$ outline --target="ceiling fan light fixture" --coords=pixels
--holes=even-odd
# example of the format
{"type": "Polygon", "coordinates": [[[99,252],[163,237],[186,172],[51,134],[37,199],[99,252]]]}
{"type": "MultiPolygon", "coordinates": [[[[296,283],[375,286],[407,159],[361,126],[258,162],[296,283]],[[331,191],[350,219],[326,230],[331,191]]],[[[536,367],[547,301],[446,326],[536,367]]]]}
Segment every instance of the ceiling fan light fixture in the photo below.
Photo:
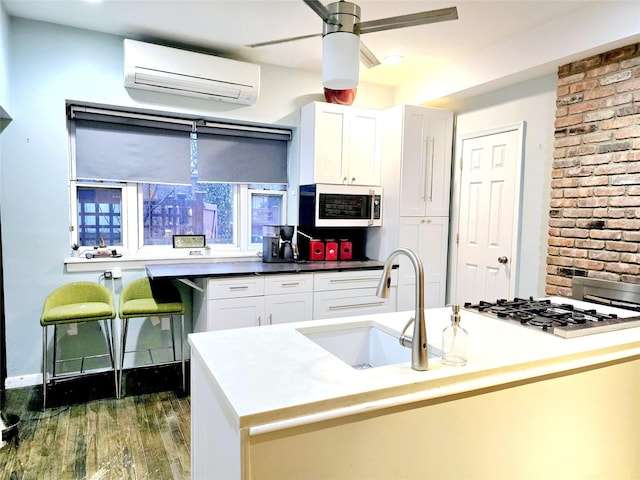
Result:
{"type": "Polygon", "coordinates": [[[357,87],[359,82],[359,70],[360,40],[358,35],[348,32],[334,32],[323,36],[323,65],[322,69],[323,83],[324,87],[334,90],[344,90],[357,87]]]}

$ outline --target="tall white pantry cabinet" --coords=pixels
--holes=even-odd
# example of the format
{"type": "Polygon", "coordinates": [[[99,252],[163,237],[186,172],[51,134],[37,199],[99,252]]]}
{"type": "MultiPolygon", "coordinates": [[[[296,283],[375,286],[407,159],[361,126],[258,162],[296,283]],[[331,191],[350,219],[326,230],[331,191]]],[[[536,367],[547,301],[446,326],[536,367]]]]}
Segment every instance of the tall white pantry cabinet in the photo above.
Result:
{"type": "MultiPolygon", "coordinates": [[[[445,306],[448,247],[449,239],[449,218],[453,121],[453,112],[436,108],[405,105],[398,105],[385,111],[383,116],[382,167],[381,177],[384,190],[383,215],[383,225],[381,229],[370,229],[367,242],[367,255],[372,258],[384,259],[396,248],[400,246],[409,248],[417,254],[423,263],[425,279],[425,308],[445,306]]],[[[408,259],[403,256],[398,258],[399,269],[397,310],[412,310],[415,305],[415,273],[408,259]]]]}

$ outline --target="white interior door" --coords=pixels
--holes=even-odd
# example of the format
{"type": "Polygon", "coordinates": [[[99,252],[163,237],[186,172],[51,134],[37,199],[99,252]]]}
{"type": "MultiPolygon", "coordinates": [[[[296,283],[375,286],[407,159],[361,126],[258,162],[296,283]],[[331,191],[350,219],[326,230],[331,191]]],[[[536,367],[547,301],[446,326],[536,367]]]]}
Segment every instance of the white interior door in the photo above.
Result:
{"type": "Polygon", "coordinates": [[[459,231],[456,279],[456,303],[475,302],[481,300],[494,301],[499,298],[510,298],[514,296],[516,276],[514,270],[517,252],[517,231],[520,197],[520,178],[522,153],[522,126],[484,134],[462,139],[462,169],[460,187],[459,231]]]}

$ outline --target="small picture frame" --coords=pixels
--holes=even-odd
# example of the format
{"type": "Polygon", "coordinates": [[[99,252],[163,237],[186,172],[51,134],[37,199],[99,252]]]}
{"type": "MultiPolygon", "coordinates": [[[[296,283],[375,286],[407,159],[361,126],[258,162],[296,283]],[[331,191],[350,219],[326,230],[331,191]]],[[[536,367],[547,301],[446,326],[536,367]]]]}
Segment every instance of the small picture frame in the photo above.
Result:
{"type": "Polygon", "coordinates": [[[205,235],[173,235],[173,248],[205,248],[206,242],[205,235]]]}

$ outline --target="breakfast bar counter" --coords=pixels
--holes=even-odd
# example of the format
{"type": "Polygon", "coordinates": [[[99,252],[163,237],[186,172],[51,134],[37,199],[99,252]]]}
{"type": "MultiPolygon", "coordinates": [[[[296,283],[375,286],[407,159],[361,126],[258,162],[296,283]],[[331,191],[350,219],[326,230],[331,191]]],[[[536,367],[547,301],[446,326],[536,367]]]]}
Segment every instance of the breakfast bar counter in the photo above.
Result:
{"type": "MultiPolygon", "coordinates": [[[[453,478],[636,478],[640,477],[640,327],[570,339],[524,329],[469,311],[462,311],[462,324],[469,332],[468,364],[463,367],[444,366],[438,358],[431,358],[428,372],[411,370],[409,348],[406,361],[358,371],[310,339],[312,333],[370,326],[398,337],[411,313],[401,312],[193,334],[188,337],[192,348],[192,478],[346,478],[453,478]],[[550,449],[559,448],[557,456],[550,449]]],[[[437,353],[443,328],[449,323],[450,308],[427,309],[428,344],[437,353]]]]}

